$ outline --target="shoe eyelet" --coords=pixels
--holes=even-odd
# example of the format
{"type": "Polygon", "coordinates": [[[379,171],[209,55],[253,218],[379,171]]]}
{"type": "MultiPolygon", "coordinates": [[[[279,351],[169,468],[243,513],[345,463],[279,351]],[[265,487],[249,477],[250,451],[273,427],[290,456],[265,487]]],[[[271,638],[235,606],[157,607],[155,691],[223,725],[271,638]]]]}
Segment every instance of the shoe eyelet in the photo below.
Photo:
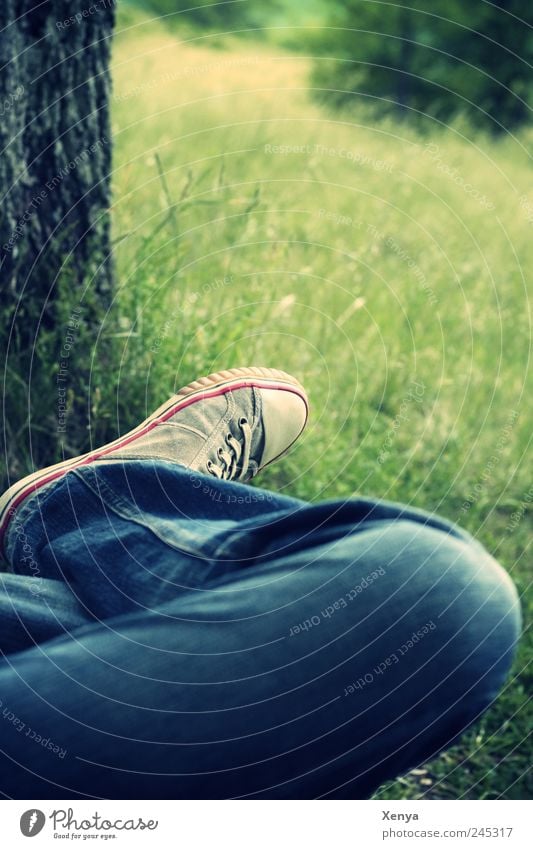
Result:
{"type": "Polygon", "coordinates": [[[243,416],[244,417],[240,417],[239,421],[239,425],[241,425],[248,424],[248,420],[247,418],[243,416]]]}

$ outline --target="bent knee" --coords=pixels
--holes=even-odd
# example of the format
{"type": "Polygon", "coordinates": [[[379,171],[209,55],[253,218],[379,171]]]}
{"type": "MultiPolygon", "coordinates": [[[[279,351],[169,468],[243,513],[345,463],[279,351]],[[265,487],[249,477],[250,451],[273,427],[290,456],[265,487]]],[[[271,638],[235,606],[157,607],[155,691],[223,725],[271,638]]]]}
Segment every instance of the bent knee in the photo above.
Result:
{"type": "Polygon", "coordinates": [[[474,685],[477,681],[489,698],[493,698],[501,686],[509,670],[521,629],[521,619],[518,593],[508,573],[477,541],[459,537],[428,526],[420,526],[412,522],[398,522],[391,532],[395,554],[390,566],[392,570],[395,563],[400,567],[398,578],[404,578],[404,589],[409,597],[418,596],[426,613],[435,623],[447,669],[456,669],[458,675],[474,685]]]}

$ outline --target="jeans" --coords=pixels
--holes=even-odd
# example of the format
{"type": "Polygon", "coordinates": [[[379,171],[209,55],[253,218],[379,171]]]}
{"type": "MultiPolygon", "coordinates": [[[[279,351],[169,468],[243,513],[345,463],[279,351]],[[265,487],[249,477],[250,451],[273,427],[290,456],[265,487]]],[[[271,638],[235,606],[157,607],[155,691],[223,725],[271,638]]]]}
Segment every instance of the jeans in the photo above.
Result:
{"type": "Polygon", "coordinates": [[[138,460],[81,467],[28,498],[12,519],[6,542],[11,572],[0,575],[0,788],[6,797],[43,799],[66,798],[218,799],[223,798],[367,798],[384,782],[423,762],[450,745],[494,700],[508,673],[521,624],[517,595],[509,576],[471,535],[437,516],[396,504],[359,498],[313,505],[264,490],[210,478],[169,463],[138,460]]]}

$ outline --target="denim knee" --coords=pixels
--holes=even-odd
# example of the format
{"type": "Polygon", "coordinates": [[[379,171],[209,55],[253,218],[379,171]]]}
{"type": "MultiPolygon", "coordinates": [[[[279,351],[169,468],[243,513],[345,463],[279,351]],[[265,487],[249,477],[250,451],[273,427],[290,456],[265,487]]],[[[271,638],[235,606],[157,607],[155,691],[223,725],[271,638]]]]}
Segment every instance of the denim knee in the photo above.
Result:
{"type": "Polygon", "coordinates": [[[471,701],[488,704],[497,695],[509,671],[521,630],[520,602],[513,581],[499,563],[475,539],[462,538],[431,527],[400,521],[391,527],[388,548],[395,553],[390,565],[391,572],[398,566],[395,587],[401,581],[398,593],[406,596],[402,609],[412,600],[416,604],[421,603],[425,618],[434,622],[438,648],[433,658],[443,673],[450,676],[450,687],[459,693],[468,694],[471,701]]]}

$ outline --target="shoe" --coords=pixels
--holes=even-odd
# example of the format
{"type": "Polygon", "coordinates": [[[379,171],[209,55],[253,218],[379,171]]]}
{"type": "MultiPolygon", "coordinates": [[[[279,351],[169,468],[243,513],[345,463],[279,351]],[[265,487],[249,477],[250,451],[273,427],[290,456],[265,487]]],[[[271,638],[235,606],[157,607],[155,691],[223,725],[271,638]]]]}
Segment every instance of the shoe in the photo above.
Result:
{"type": "Polygon", "coordinates": [[[51,482],[55,482],[71,470],[90,464],[122,460],[151,459],[172,462],[221,479],[245,482],[286,452],[301,434],[308,419],[308,403],[305,391],[297,380],[285,372],[273,369],[252,367],[225,370],[197,380],[182,389],[133,430],[105,446],[31,474],[8,489],[0,499],[0,550],[10,521],[25,498],[51,482]]]}

